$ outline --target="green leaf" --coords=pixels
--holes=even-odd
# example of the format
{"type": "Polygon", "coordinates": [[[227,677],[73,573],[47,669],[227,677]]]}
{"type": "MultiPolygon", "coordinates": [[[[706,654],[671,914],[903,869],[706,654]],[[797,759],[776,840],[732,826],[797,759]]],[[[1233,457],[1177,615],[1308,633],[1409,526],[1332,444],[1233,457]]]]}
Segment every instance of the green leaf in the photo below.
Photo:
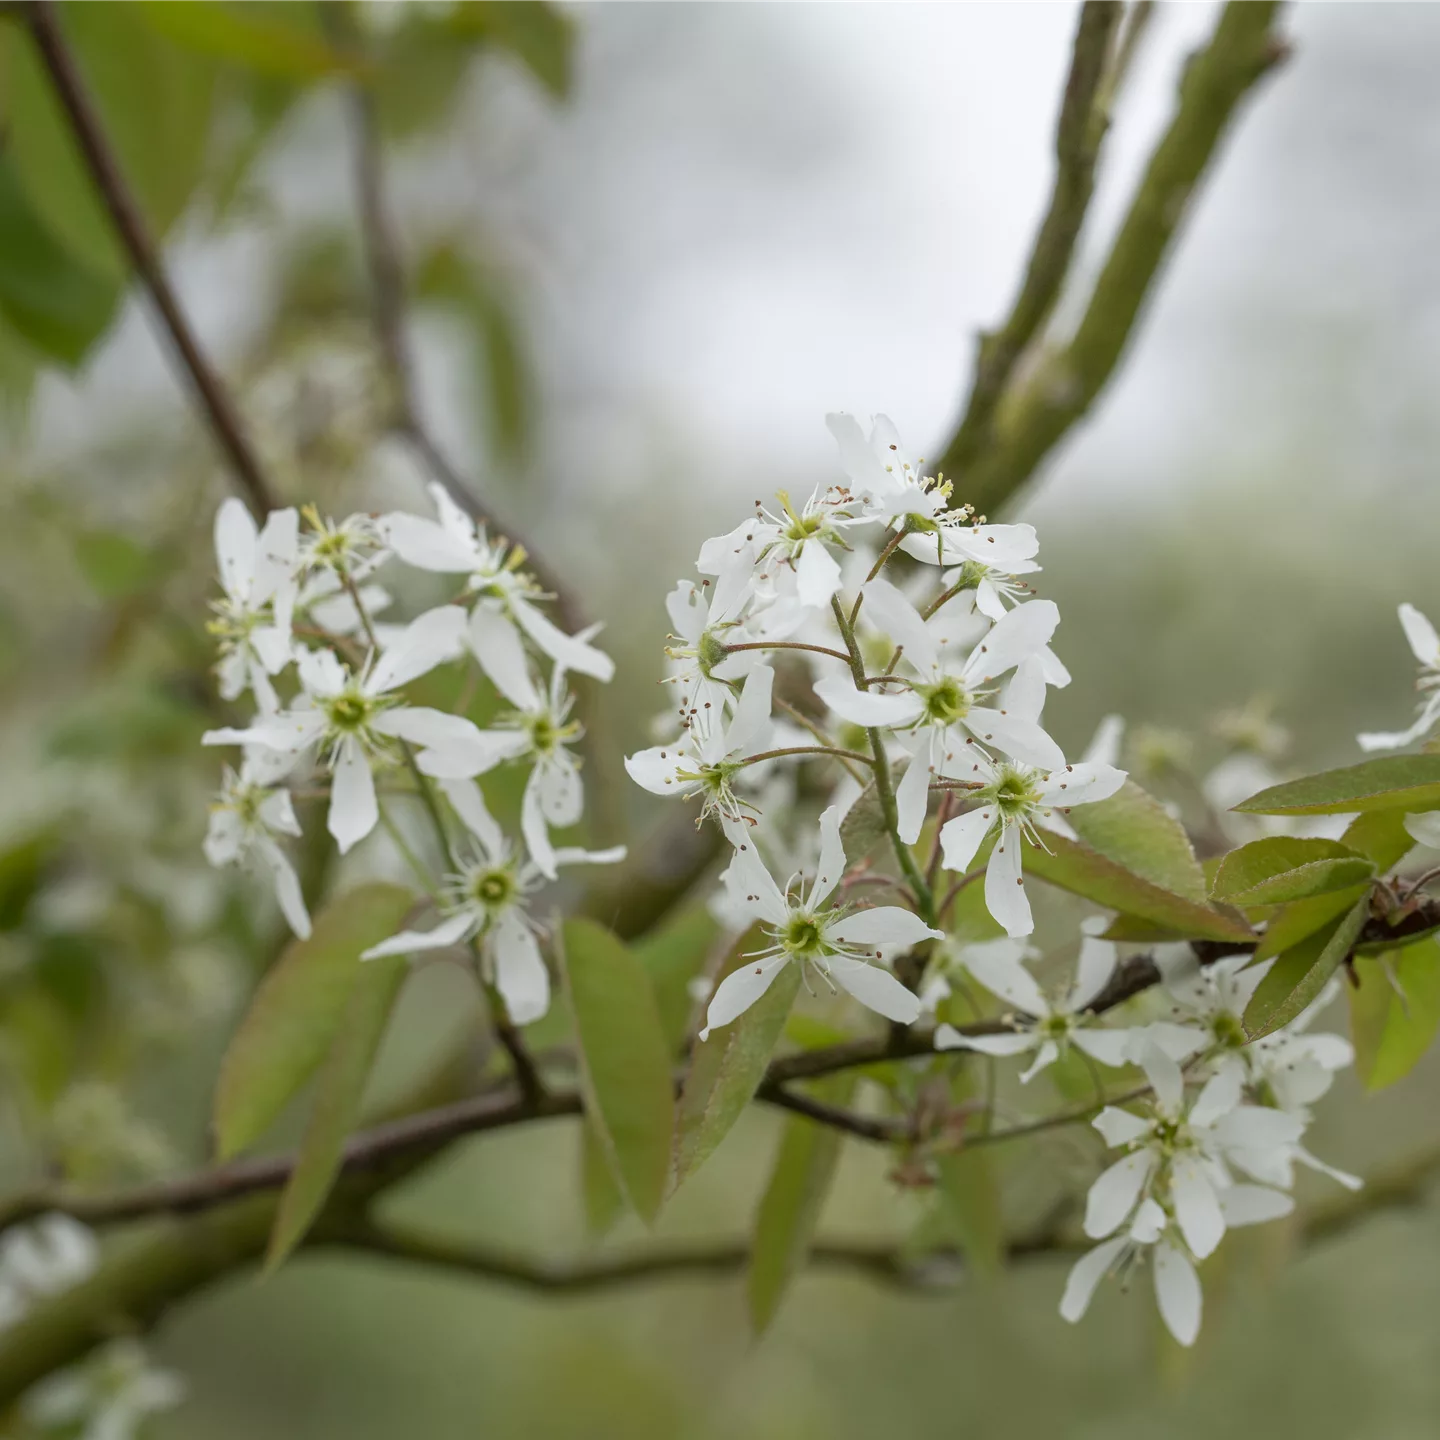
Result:
{"type": "Polygon", "coordinates": [[[614,1179],[604,1145],[588,1116],[578,1128],[581,1146],[580,1165],[582,1198],[587,1231],[593,1238],[599,1238],[609,1231],[625,1208],[625,1198],[614,1179]]]}
{"type": "Polygon", "coordinates": [[[1215,877],[1212,894],[1217,898],[1242,907],[1277,904],[1347,889],[1374,876],[1375,863],[1339,842],[1325,839],[1275,836],[1248,843],[1225,856],[1215,877]]]}
{"type": "Polygon", "coordinates": [[[1388,756],[1273,786],[1232,808],[1240,812],[1283,815],[1330,814],[1396,809],[1414,812],[1440,808],[1440,754],[1388,756]]]}
{"type": "Polygon", "coordinates": [[[159,557],[122,533],[111,531],[86,531],[75,534],[72,542],[78,566],[90,586],[102,599],[119,600],[141,593],[150,587],[163,572],[163,565],[159,557]]]}
{"type": "MultiPolygon", "coordinates": [[[[678,1186],[708,1158],[753,1098],[782,1031],[800,984],[799,966],[786,965],[763,996],[731,1024],[712,1032],[707,1040],[696,1045],[679,1101],[674,1148],[674,1186],[678,1186]]],[[[763,944],[758,930],[751,930],[737,943],[719,979],[749,961],[745,956],[763,944]]]]}
{"type": "Polygon", "coordinates": [[[1316,999],[1326,983],[1345,959],[1369,915],[1368,895],[1355,902],[1349,910],[1278,956],[1252,996],[1243,1016],[1244,1028],[1251,1039],[1257,1039],[1280,1028],[1296,1018],[1316,999]]]}
{"type": "Polygon", "coordinates": [[[654,986],[663,1029],[673,1053],[685,1039],[694,1003],[689,990],[690,982],[702,971],[720,932],[719,924],[709,912],[708,902],[702,902],[678,911],[662,925],[634,943],[632,949],[647,971],[654,986]]]}
{"type": "Polygon", "coordinates": [[[1076,807],[1066,817],[1078,835],[1090,848],[1150,882],[1196,904],[1206,905],[1207,891],[1204,875],[1184,828],[1155,798],[1129,779],[1117,794],[1103,801],[1076,807]]]}
{"type": "Polygon", "coordinates": [[[1380,1090],[1404,1077],[1427,1052],[1440,1025],[1440,949],[1431,938],[1357,965],[1358,986],[1347,987],[1351,1013],[1351,1033],[1356,1049],[1356,1069],[1367,1090],[1380,1090]]]}
{"type": "Polygon", "coordinates": [[[354,1128],[371,1068],[410,965],[404,957],[392,956],[361,963],[339,1027],[318,1074],[312,1110],[298,1152],[297,1161],[282,1195],[270,1238],[265,1270],[275,1270],[301,1240],[322,1207],[340,1171],[346,1139],[354,1128]]]}
{"type": "Polygon", "coordinates": [[[1254,936],[1244,921],[1166,890],[1086,846],[1049,832],[1044,837],[1045,849],[1026,841],[1022,869],[1045,881],[1111,909],[1146,920],[1186,938],[1246,941],[1254,936]]]}
{"type": "Polygon", "coordinates": [[[841,838],[848,864],[852,866],[866,858],[886,839],[887,829],[880,801],[873,780],[867,783],[846,814],[841,823],[841,838]]]}
{"type": "Polygon", "coordinates": [[[261,983],[221,1065],[214,1107],[214,1126],[219,1159],[228,1159],[255,1142],[324,1059],[340,1027],[363,968],[360,952],[397,932],[415,902],[411,891],[392,884],[373,883],[348,892],[332,901],[315,920],[310,939],[292,941],[261,983]]]}
{"type": "Polygon", "coordinates": [[[111,323],[120,295],[120,286],[74,259],[43,224],[18,178],[9,154],[0,152],[0,311],[17,332],[47,357],[75,369],[111,323]]]}
{"type": "Polygon", "coordinates": [[[937,1183],[944,1219],[970,1264],[978,1272],[992,1272],[998,1269],[1004,1257],[1004,1228],[999,1189],[990,1146],[939,1155],[936,1160],[937,1183]]]}
{"type": "MultiPolygon", "coordinates": [[[[1362,885],[1342,891],[1290,903],[1269,921],[1254,958],[1257,963],[1290,948],[1348,909],[1368,892],[1368,886],[1362,885]]],[[[1358,814],[1348,825],[1339,842],[1374,861],[1378,871],[1384,872],[1402,860],[1415,843],[1404,827],[1405,811],[1393,810],[1358,814]]]]}
{"type": "Polygon", "coordinates": [[[593,921],[575,918],[564,924],[560,960],[579,1042],[582,1085],[586,1110],[604,1146],[616,1178],[636,1212],[649,1224],[655,1220],[665,1197],[674,1111],[670,1053],[649,975],[635,954],[607,929],[593,921]]]}
{"type": "Polygon", "coordinates": [[[569,17],[557,6],[532,0],[464,0],[452,10],[448,22],[456,32],[481,38],[515,56],[556,99],[563,99],[569,94],[573,69],[574,27],[569,17]]]}
{"type": "MultiPolygon", "coordinates": [[[[803,1269],[813,1235],[837,1168],[843,1138],[839,1131],[795,1115],[786,1121],[774,1167],[758,1211],[746,1289],[752,1325],[758,1335],[768,1328],[793,1278],[803,1269]]],[[[854,1076],[834,1075],[812,1087],[817,1098],[839,1106],[847,1103],[854,1088],[854,1076]]]]}
{"type": "Polygon", "coordinates": [[[151,28],[186,49],[252,69],[268,75],[300,81],[366,73],[370,68],[364,58],[335,49],[318,34],[293,23],[297,17],[306,17],[310,7],[266,4],[225,4],[215,0],[132,0],[133,6],[151,28]]]}

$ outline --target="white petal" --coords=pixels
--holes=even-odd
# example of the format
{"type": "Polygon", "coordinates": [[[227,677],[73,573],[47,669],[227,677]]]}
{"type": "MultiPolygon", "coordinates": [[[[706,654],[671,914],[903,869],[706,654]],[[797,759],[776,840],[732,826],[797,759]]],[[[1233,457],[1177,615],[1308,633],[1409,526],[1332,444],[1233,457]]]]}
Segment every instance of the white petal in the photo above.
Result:
{"type": "Polygon", "coordinates": [[[927,938],[944,939],[944,932],[931,928],[910,911],[898,906],[883,906],[858,911],[847,916],[840,922],[826,927],[826,935],[845,944],[862,946],[891,945],[912,946],[927,938]]]}
{"type": "Polygon", "coordinates": [[[1069,1008],[1074,1012],[1082,1011],[1101,993],[1113,973],[1119,955],[1115,944],[1087,934],[1082,940],[1075,978],[1068,1000],[1069,1008]]]}
{"type": "Polygon", "coordinates": [[[539,609],[517,595],[511,599],[511,610],[517,623],[540,649],[564,669],[606,682],[613,678],[615,666],[611,658],[579,637],[568,635],[557,627],[539,609]]]}
{"type": "Polygon", "coordinates": [[[951,546],[962,555],[979,561],[1001,571],[1013,572],[1020,562],[1030,560],[1038,553],[1039,543],[1035,528],[1028,524],[995,524],[975,526],[957,526],[947,532],[947,538],[951,546]]]}
{"type": "Polygon", "coordinates": [[[968,948],[963,954],[964,966],[980,984],[1018,1009],[1032,1016],[1041,1017],[1049,1015],[1051,1008],[1034,978],[1024,965],[1013,947],[980,945],[968,948]]]}
{"type": "Polygon", "coordinates": [[[1129,1031],[1081,1027],[1072,1032],[1071,1039],[1078,1048],[1103,1065],[1118,1068],[1130,1062],[1133,1041],[1129,1031]]]}
{"type": "Polygon", "coordinates": [[[1034,925],[1031,909],[1021,876],[1021,836],[1012,828],[1008,828],[1000,834],[989,860],[984,884],[986,905],[992,917],[1003,926],[1013,939],[1033,933],[1034,925]]]}
{"type": "Polygon", "coordinates": [[[1260,1151],[1282,1148],[1298,1140],[1306,1127],[1304,1118],[1274,1109],[1252,1105],[1243,1105],[1222,1116],[1212,1127],[1217,1140],[1223,1147],[1260,1151]]]}
{"type": "Polygon", "coordinates": [[[557,863],[554,848],[550,840],[543,802],[543,783],[541,767],[537,765],[528,779],[522,799],[521,830],[532,861],[541,874],[551,881],[557,878],[557,863]]]}
{"type": "Polygon", "coordinates": [[[999,1057],[1015,1056],[1036,1048],[1040,1037],[1032,1032],[1023,1032],[982,1035],[966,1035],[947,1023],[937,1026],[934,1035],[935,1050],[967,1049],[999,1057]]]}
{"type": "Polygon", "coordinates": [[[1130,1216],[1154,1168],[1155,1156],[1146,1148],[1125,1156],[1111,1166],[1097,1178],[1088,1192],[1084,1222],[1085,1233],[1092,1238],[1101,1238],[1112,1233],[1130,1216]]]}
{"type": "Polygon", "coordinates": [[[207,862],[213,867],[219,868],[235,862],[243,852],[245,839],[245,827],[238,813],[232,809],[222,808],[211,811],[202,847],[207,862]]]}
{"type": "Polygon", "coordinates": [[[1054,770],[1038,783],[1037,788],[1042,796],[1051,803],[1061,807],[1094,802],[1108,798],[1122,787],[1127,777],[1125,772],[1110,766],[1080,763],[1054,770]]]}
{"type": "Polygon", "coordinates": [[[1436,849],[1440,849],[1440,811],[1406,815],[1403,822],[1406,831],[1417,843],[1436,849]]]}
{"type": "Polygon", "coordinates": [[[815,879],[806,902],[809,908],[818,909],[829,898],[844,874],[846,860],[840,831],[841,819],[838,807],[829,806],[819,818],[820,844],[815,879]]]}
{"type": "Polygon", "coordinates": [[[1032,600],[1011,610],[996,623],[967,660],[964,671],[966,680],[973,686],[998,677],[1032,655],[1036,655],[1047,645],[1059,622],[1059,610],[1052,601],[1032,600]]]}
{"type": "Polygon", "coordinates": [[[288,858],[274,842],[266,842],[259,847],[259,851],[270,868],[278,904],[293,933],[302,940],[311,937],[311,923],[297,874],[288,858]]]}
{"type": "Polygon", "coordinates": [[[682,769],[694,772],[698,762],[694,754],[676,740],[665,745],[653,747],[624,758],[625,770],[635,782],[652,793],[663,796],[673,796],[683,793],[686,788],[677,781],[677,772],[682,769]]]}
{"type": "Polygon", "coordinates": [[[509,617],[493,605],[482,602],[472,611],[467,632],[469,644],[483,671],[512,705],[521,710],[535,710],[543,703],[531,676],[529,662],[516,627],[509,617]]]}
{"type": "Polygon", "coordinates": [[[993,806],[987,806],[956,817],[945,824],[940,831],[942,846],[942,864],[945,869],[964,873],[968,870],[985,839],[996,826],[996,812],[993,806]]]}
{"type": "Polygon", "coordinates": [[[1081,763],[1091,765],[1117,767],[1125,729],[1125,722],[1122,716],[1111,713],[1102,719],[1081,758],[1081,763]]]}
{"type": "Polygon", "coordinates": [[[1127,1237],[1119,1236],[1095,1247],[1077,1261],[1070,1271],[1060,1304],[1060,1313],[1063,1319],[1072,1323],[1078,1322],[1085,1314],[1099,1284],[1129,1243],[1127,1237]]]}
{"type": "Polygon", "coordinates": [[[759,665],[746,678],[731,724],[725,734],[725,744],[728,753],[743,757],[766,748],[770,735],[774,672],[769,666],[759,665]]]}
{"type": "Polygon", "coordinates": [[[255,572],[255,549],[257,534],[254,522],[245,504],[237,498],[229,497],[221,504],[214,521],[214,541],[221,583],[228,596],[237,601],[249,603],[255,572]]]}
{"type": "Polygon", "coordinates": [[[1184,1092],[1184,1080],[1177,1063],[1155,1045],[1150,1045],[1137,1057],[1155,1093],[1157,1104],[1164,1114],[1173,1117],[1178,1115],[1183,1104],[1184,1092]]]}
{"type": "Polygon", "coordinates": [[[1403,602],[1398,609],[1399,618],[1408,642],[1417,660],[1424,666],[1440,669],[1440,637],[1431,623],[1415,606],[1403,602]]]}
{"type": "Polygon", "coordinates": [[[1064,756],[1058,745],[1037,723],[984,707],[973,707],[965,719],[965,725],[976,736],[1023,763],[1050,770],[1064,764],[1064,756]]]}
{"type": "Polygon", "coordinates": [[[939,648],[936,636],[930,630],[914,605],[895,587],[882,578],[867,583],[863,589],[865,615],[868,621],[884,632],[895,645],[903,646],[910,661],[923,671],[933,670],[939,664],[939,648]]]}
{"type": "Polygon", "coordinates": [[[1156,1299],[1163,1320],[1174,1338],[1183,1346],[1191,1346],[1198,1335],[1201,1320],[1202,1292],[1198,1277],[1190,1260],[1172,1245],[1160,1244],[1154,1249],[1153,1262],[1156,1299]]]}
{"type": "Polygon", "coordinates": [[[423,750],[417,756],[417,763],[422,772],[437,778],[471,778],[485,773],[504,760],[514,758],[526,749],[528,741],[522,732],[508,730],[478,730],[464,743],[423,750]]]}
{"type": "Polygon", "coordinates": [[[399,707],[381,712],[371,722],[374,730],[427,748],[472,744],[482,734],[473,723],[461,716],[427,707],[399,707]]]}
{"type": "Polygon", "coordinates": [[[1176,1062],[1183,1062],[1207,1047],[1211,1041],[1208,1032],[1198,1027],[1160,1021],[1131,1031],[1133,1045],[1130,1059],[1138,1061],[1146,1045],[1152,1045],[1176,1062]]]}
{"type": "Polygon", "coordinates": [[[1071,683],[1072,677],[1068,669],[1051,647],[1046,646],[1039,653],[1039,659],[1046,683],[1053,688],[1065,688],[1071,683]]]}
{"type": "Polygon", "coordinates": [[[929,796],[931,738],[926,732],[895,789],[899,837],[904,843],[912,845],[919,839],[928,812],[929,796]]]}
{"type": "Polygon", "coordinates": [[[1224,1236],[1225,1222],[1215,1190],[1199,1161],[1192,1156],[1180,1155],[1171,1164],[1171,1195],[1179,1228],[1186,1242],[1196,1257],[1202,1259],[1212,1253],[1224,1236]]]}
{"type": "Polygon", "coordinates": [[[297,550],[299,517],[294,506],[270,512],[256,540],[254,552],[254,575],[251,593],[252,604],[260,604],[270,599],[290,581],[294,569],[297,550]]]}
{"type": "Polygon", "coordinates": [[[924,703],[912,693],[887,695],[857,689],[849,672],[837,672],[814,684],[814,692],[835,714],[852,723],[868,727],[899,726],[918,719],[924,710],[924,703]]]}
{"type": "Polygon", "coordinates": [[[601,850],[588,850],[581,847],[557,847],[554,853],[556,866],[563,866],[574,864],[617,864],[623,862],[627,855],[627,847],[620,845],[601,850]]]}
{"type": "Polygon", "coordinates": [[[1114,1147],[1133,1143],[1148,1133],[1151,1127],[1149,1121],[1128,1111],[1112,1106],[1106,1106],[1092,1122],[1093,1127],[1103,1136],[1109,1146],[1114,1147]]]}
{"type": "Polygon", "coordinates": [[[992,621],[997,621],[1003,618],[1006,612],[1006,608],[1001,597],[994,584],[987,578],[982,578],[976,587],[975,594],[975,608],[992,621]]]}
{"type": "Polygon", "coordinates": [[[489,939],[495,958],[495,982],[511,1019],[516,1025],[526,1025],[540,1019],[549,1009],[550,989],[549,976],[535,936],[517,912],[508,909],[498,920],[489,939]]]}
{"type": "Polygon", "coordinates": [[[1059,1048],[1055,1041],[1047,1038],[1040,1045],[1032,1063],[1019,1077],[1022,1084],[1026,1083],[1058,1060],[1059,1056],[1059,1048]]]}
{"type": "Polygon", "coordinates": [[[698,641],[708,623],[709,607],[701,591],[691,581],[681,581],[666,597],[666,610],[677,636],[693,647],[698,641]]]}
{"type": "Polygon", "coordinates": [[[576,765],[564,751],[559,751],[537,765],[539,799],[543,813],[549,825],[563,828],[577,823],[582,816],[584,803],[583,783],[576,765]]]}
{"type": "Polygon", "coordinates": [[[829,958],[825,963],[826,971],[837,984],[869,1009],[896,1023],[909,1025],[919,1018],[921,1007],[919,998],[890,973],[879,966],[839,955],[829,958]]]}
{"type": "Polygon", "coordinates": [[[1292,1197],[1270,1187],[1237,1183],[1222,1190],[1219,1197],[1221,1210],[1227,1225],[1233,1227],[1262,1223],[1287,1215],[1294,1210],[1294,1201],[1292,1197]]]}
{"type": "Polygon", "coordinates": [[[812,608],[828,606],[832,596],[839,590],[841,583],[841,571],[837,561],[820,541],[812,539],[805,542],[795,563],[798,601],[803,605],[812,608]]]}
{"type": "Polygon", "coordinates": [[[826,415],[826,425],[838,443],[841,467],[857,492],[883,494],[894,488],[897,482],[886,471],[874,448],[865,437],[859,422],[851,414],[839,412],[826,415]]]}
{"type": "Polygon", "coordinates": [[[387,544],[402,561],[417,568],[440,573],[470,573],[480,564],[480,555],[474,541],[453,533],[441,524],[405,512],[393,512],[382,517],[379,523],[379,529],[387,544]]]}
{"type": "Polygon", "coordinates": [[[740,822],[723,821],[722,827],[734,850],[731,872],[738,887],[738,891],[762,918],[775,925],[783,924],[788,914],[788,907],[772,876],[759,856],[747,826],[740,822]]]}
{"type": "Polygon", "coordinates": [[[378,821],[378,808],[373,779],[367,759],[358,743],[353,738],[343,741],[334,767],[327,827],[343,855],[368,834],[378,821]]]}
{"type": "Polygon", "coordinates": [[[1240,1102],[1243,1083],[1243,1075],[1241,1067],[1237,1065],[1220,1071],[1207,1081],[1189,1112],[1191,1125],[1210,1126],[1222,1116],[1234,1110],[1240,1102]]]}
{"type": "Polygon", "coordinates": [[[746,962],[726,976],[716,989],[707,1009],[706,1024],[699,1037],[703,1042],[712,1029],[730,1023],[763,996],[779,972],[789,960],[781,954],[762,961],[746,962]]]}
{"type": "Polygon", "coordinates": [[[478,841],[490,860],[497,860],[504,851],[504,835],[501,828],[491,815],[479,787],[470,779],[461,778],[441,780],[440,787],[464,825],[478,841]]]}
{"type": "Polygon", "coordinates": [[[366,961],[387,956],[400,955],[448,948],[461,942],[475,927],[477,917],[467,912],[462,912],[445,919],[433,929],[427,932],[406,930],[362,952],[360,959],[366,961]]]}
{"type": "MultiPolygon", "coordinates": [[[[1038,657],[1031,657],[1018,665],[1004,690],[999,708],[1012,717],[1035,723],[1040,719],[1048,693],[1042,664],[1038,657]]],[[[1045,762],[1047,766],[1063,762],[1063,758],[1060,762],[1045,762]]]]}
{"type": "Polygon", "coordinates": [[[1164,1234],[1169,1222],[1164,1210],[1153,1197],[1146,1197],[1137,1208],[1127,1231],[1130,1239],[1141,1244],[1154,1244],[1164,1234]]]}
{"type": "Polygon", "coordinates": [[[380,657],[365,683],[366,694],[382,694],[399,687],[458,656],[461,650],[466,627],[466,614],[459,606],[447,605],[435,608],[419,616],[406,627],[397,640],[380,657]]]}

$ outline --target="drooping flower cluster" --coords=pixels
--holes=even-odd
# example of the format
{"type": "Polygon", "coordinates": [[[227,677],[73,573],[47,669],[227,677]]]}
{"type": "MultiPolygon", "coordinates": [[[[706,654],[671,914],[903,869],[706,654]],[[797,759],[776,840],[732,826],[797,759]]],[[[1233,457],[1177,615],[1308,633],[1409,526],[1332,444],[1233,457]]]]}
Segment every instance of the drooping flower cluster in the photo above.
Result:
{"type": "Polygon", "coordinates": [[[1115,982],[1120,950],[1102,935],[1112,916],[1084,924],[1073,983],[1051,995],[1031,970],[1034,919],[1023,876],[1026,851],[1049,848],[1047,831],[1073,836],[1066,813],[1116,794],[1126,777],[1115,765],[1122,723],[1110,716],[1083,758],[1071,764],[1042,723],[1048,690],[1071,679],[1050,645],[1060,620],[1055,604],[1032,596],[1038,543],[1030,525],[993,525],[951,502],[951,487],[908,459],[891,424],[881,416],[868,436],[851,416],[830,416],[846,478],[797,504],[788,496],[700,547],[698,581],[682,580],[666,601],[673,631],[668,681],[678,701],[658,744],[627,758],[631,778],[654,794],[688,801],[722,828],[730,857],[713,910],[733,930],[762,935],[710,992],[701,1041],[755,1004],[788,966],[901,1026],[944,1004],[932,1048],[1027,1060],[1021,1082],[1072,1058],[1104,1094],[1101,1070],[1146,1081],[1100,1112],[1094,1127],[1124,1154],[1094,1182],[1086,1207],[1085,1232],[1100,1243],[1074,1267],[1060,1310],[1078,1320],[1104,1275],[1150,1261],[1163,1320],[1186,1345],[1198,1331],[1202,1295],[1194,1264],[1214,1250],[1226,1228],[1285,1215],[1296,1163],[1329,1171],[1301,1145],[1310,1106],[1352,1056],[1346,1040],[1305,1030],[1328,995],[1285,1029],[1249,1045],[1240,1016],[1267,968],[1242,954],[1201,967],[1188,944],[1160,948],[1168,1015],[1136,1014],[1115,982]],[[956,896],[982,879],[985,908],[1009,938],[955,948],[946,936],[956,896]],[[980,986],[1007,1007],[998,1018],[953,1024],[959,999],[980,986]],[[827,797],[816,828],[801,817],[816,790],[827,797]]]}
{"type": "Polygon", "coordinates": [[[311,933],[302,887],[284,842],[300,837],[294,790],[328,795],[327,829],[343,855],[373,833],[392,797],[418,797],[438,828],[435,838],[447,871],[438,898],[443,921],[429,932],[405,931],[369,955],[442,949],[470,940],[484,980],[495,985],[518,1024],[537,1019],[548,1008],[549,984],[526,897],[567,863],[618,861],[624,850],[589,852],[554,844],[550,830],[574,826],[583,814],[583,783],[572,749],[582,732],[571,716],[570,673],[608,681],[614,665],[602,652],[556,625],[542,611],[548,597],[524,567],[524,551],[487,536],[438,485],[432,487],[438,520],[401,512],[333,521],[291,509],[274,512],[259,530],[241,501],[227,500],[216,517],[215,540],[224,596],[215,606],[222,698],[252,697],[257,712],[248,723],[209,731],[205,744],[241,747],[241,764],[227,768],[204,843],[212,865],[247,864],[269,873],[281,911],[297,936],[311,933]],[[507,706],[485,730],[462,713],[411,703],[406,689],[438,667],[474,664],[507,706]],[[430,609],[403,626],[377,620],[393,599],[372,577],[394,558],[421,570],[463,576],[456,601],[430,609]],[[528,767],[521,821],[523,847],[507,840],[472,781],[505,761],[528,767]],[[295,684],[283,700],[277,687],[291,672],[295,684]]]}

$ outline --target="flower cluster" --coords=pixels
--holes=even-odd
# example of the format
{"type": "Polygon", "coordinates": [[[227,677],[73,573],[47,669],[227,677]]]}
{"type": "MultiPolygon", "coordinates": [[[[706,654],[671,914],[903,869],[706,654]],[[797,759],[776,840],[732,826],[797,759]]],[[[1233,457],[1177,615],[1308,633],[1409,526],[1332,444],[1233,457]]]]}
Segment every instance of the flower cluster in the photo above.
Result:
{"type": "Polygon", "coordinates": [[[610,680],[614,664],[584,636],[569,635],[545,614],[546,593],[525,567],[524,551],[487,535],[439,486],[431,487],[437,519],[400,512],[333,521],[291,509],[273,512],[259,529],[238,499],[221,505],[214,534],[224,597],[214,606],[222,698],[251,697],[256,711],[248,723],[209,731],[205,744],[241,747],[240,764],[227,767],[204,845],[212,865],[248,864],[269,874],[281,911],[297,936],[311,933],[302,886],[285,844],[301,835],[294,798],[297,790],[328,796],[327,830],[344,855],[382,823],[391,796],[417,797],[432,820],[447,872],[436,897],[443,919],[432,931],[405,931],[366,956],[445,948],[470,940],[484,980],[495,986],[517,1024],[540,1018],[549,1006],[549,983],[526,898],[568,862],[612,863],[624,850],[589,852],[555,844],[550,831],[578,823],[585,804],[568,676],[610,680]],[[441,666],[477,666],[502,703],[492,725],[485,729],[460,712],[411,703],[406,688],[441,666]],[[400,626],[381,621],[394,599],[374,576],[396,559],[419,570],[460,576],[457,598],[400,626]],[[510,841],[491,817],[474,779],[504,762],[527,767],[519,841],[510,841]],[[283,700],[277,688],[289,674],[294,683],[283,700]]]}

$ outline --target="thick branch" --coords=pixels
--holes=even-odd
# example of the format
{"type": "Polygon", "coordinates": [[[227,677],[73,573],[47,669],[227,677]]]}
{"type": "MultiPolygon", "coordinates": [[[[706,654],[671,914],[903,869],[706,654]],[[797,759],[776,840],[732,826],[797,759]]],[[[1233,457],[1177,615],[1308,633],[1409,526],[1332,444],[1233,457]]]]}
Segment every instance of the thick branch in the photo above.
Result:
{"type": "Polygon", "coordinates": [[[1052,313],[1065,281],[1093,192],[1096,166],[1109,117],[1097,103],[1107,71],[1107,62],[1124,7],[1120,0],[1087,0],[1082,8],[1055,136],[1056,173],[1049,204],[1034,241],[1021,288],[1007,319],[999,329],[980,335],[974,377],[963,420],[948,447],[941,468],[965,480],[972,462],[988,447],[994,414],[1021,358],[1052,313]]]}
{"type": "Polygon", "coordinates": [[[974,429],[958,452],[965,424],[947,447],[940,467],[953,472],[966,462],[961,481],[965,500],[993,512],[1029,479],[1042,460],[1088,410],[1113,373],[1189,208],[1193,195],[1242,100],[1257,81],[1287,53],[1272,29],[1280,7],[1277,0],[1229,0],[1208,45],[1189,59],[1182,78],[1175,115],[1152,156],[1098,278],[1086,310],[1069,344],[1036,365],[995,402],[991,444],[973,455],[974,429]]]}
{"type": "Polygon", "coordinates": [[[146,288],[210,422],[214,436],[226,456],[237,485],[261,513],[276,507],[276,498],[245,435],[241,421],[224,386],[208,362],[170,284],[139,207],[123,175],[105,133],[104,126],[61,31],[54,0],[30,0],[21,9],[92,178],[133,265],[146,288]]]}

